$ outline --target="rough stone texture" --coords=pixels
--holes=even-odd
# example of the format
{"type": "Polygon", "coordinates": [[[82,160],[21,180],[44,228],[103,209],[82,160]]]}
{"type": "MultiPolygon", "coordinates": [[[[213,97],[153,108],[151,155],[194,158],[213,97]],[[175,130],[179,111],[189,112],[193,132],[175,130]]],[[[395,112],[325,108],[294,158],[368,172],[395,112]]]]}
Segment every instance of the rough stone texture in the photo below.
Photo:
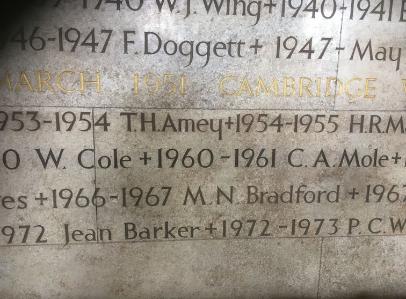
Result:
{"type": "Polygon", "coordinates": [[[320,294],[322,298],[336,298],[349,296],[355,294],[359,296],[378,298],[403,298],[405,293],[405,285],[401,282],[404,275],[404,252],[405,242],[404,238],[392,237],[387,237],[381,238],[357,238],[351,239],[347,238],[331,239],[325,240],[323,246],[322,273],[320,283],[321,287],[320,294]]]}
{"type": "MultiPolygon", "coordinates": [[[[295,18],[281,18],[281,0],[271,16],[263,16],[256,26],[254,18],[203,13],[203,1],[192,2],[197,13],[184,19],[185,1],[179,6],[180,13],[158,12],[154,1],[145,1],[142,12],[131,12],[128,8],[116,11],[113,4],[103,4],[99,10],[92,9],[96,2],[88,0],[89,8],[84,11],[76,1],[63,1],[58,8],[33,9],[21,19],[29,35],[33,27],[40,26],[39,34],[45,38],[57,36],[59,27],[80,29],[83,35],[93,29],[114,29],[107,53],[90,53],[88,48],[78,47],[76,52],[58,51],[57,42],[49,42],[43,51],[19,50],[17,44],[8,43],[1,53],[0,70],[0,110],[10,115],[15,111],[38,111],[42,121],[53,120],[51,125],[43,124],[39,131],[14,131],[15,127],[0,131],[0,162],[5,151],[15,148],[21,155],[21,166],[16,170],[8,170],[0,163],[0,204],[6,196],[29,195],[27,209],[0,208],[0,298],[352,298],[363,297],[392,298],[405,296],[404,231],[390,231],[391,219],[405,219],[403,197],[393,203],[387,201],[366,203],[364,199],[351,199],[350,193],[355,186],[363,195],[368,185],[399,186],[403,196],[405,171],[404,132],[368,133],[369,127],[367,123],[363,134],[348,134],[351,115],[357,116],[405,119],[406,91],[402,83],[406,76],[403,55],[398,71],[394,62],[349,60],[356,39],[365,44],[370,40],[378,47],[404,47],[406,43],[405,23],[377,21],[378,15],[368,15],[365,20],[349,20],[351,0],[337,1],[337,12],[330,20],[302,13],[295,18]],[[272,78],[278,78],[280,85],[284,77],[332,78],[375,78],[375,100],[332,93],[327,96],[304,95],[278,96],[223,95],[219,91],[219,81],[226,75],[251,82],[254,94],[256,81],[260,77],[270,84],[272,78]],[[188,67],[186,57],[133,54],[135,50],[142,51],[143,31],[157,31],[164,39],[227,41],[241,39],[250,44],[259,38],[264,44],[258,56],[250,54],[243,58],[212,58],[206,67],[199,57],[188,67]],[[147,240],[125,240],[124,223],[135,223],[139,232],[143,227],[164,226],[165,221],[175,226],[207,226],[211,221],[220,227],[223,221],[269,221],[270,234],[260,236],[258,231],[251,236],[246,226],[236,235],[222,237],[220,229],[211,235],[205,230],[199,231],[196,238],[157,239],[147,240]],[[80,78],[77,72],[82,71],[94,78],[95,72],[100,72],[102,89],[98,94],[93,87],[82,92],[64,93],[60,91],[30,92],[26,87],[17,92],[8,90],[3,76],[8,70],[14,83],[24,70],[35,81],[35,70],[49,71],[53,75],[67,70],[75,71],[75,80],[62,82],[69,88],[77,88],[80,78]],[[169,113],[173,118],[223,120],[221,139],[218,133],[142,132],[139,121],[133,121],[132,132],[128,132],[123,112],[142,113],[156,113],[156,121],[162,124],[169,113]],[[340,185],[339,202],[247,204],[247,188],[250,184],[265,192],[285,192],[292,186],[306,185],[306,190],[333,191],[340,185]],[[77,207],[74,199],[70,207],[53,208],[50,198],[40,207],[34,196],[65,188],[75,190],[74,198],[82,187],[88,198],[97,189],[106,200],[104,207],[77,207]],[[275,59],[276,36],[295,36],[301,47],[312,37],[317,50],[324,45],[320,38],[333,38],[323,60],[294,54],[291,59],[275,59]],[[175,148],[182,154],[190,148],[194,156],[201,149],[211,149],[216,159],[211,167],[170,167],[166,160],[163,168],[158,168],[156,158],[158,149],[165,151],[175,148]],[[248,134],[225,129],[225,122],[238,114],[267,114],[272,120],[280,114],[285,125],[280,133],[271,125],[265,133],[258,132],[261,125],[248,134]],[[375,149],[391,158],[398,151],[402,156],[401,162],[383,167],[336,167],[344,149],[372,156],[375,149]],[[296,115],[339,114],[339,131],[331,133],[302,132],[294,133],[292,123],[296,115]],[[168,94],[165,88],[148,94],[144,76],[148,73],[160,74],[171,73],[186,76],[187,95],[168,94]],[[276,167],[233,167],[234,158],[219,158],[247,148],[255,151],[276,149],[276,167]],[[167,205],[147,206],[143,198],[137,208],[127,192],[128,207],[123,207],[122,190],[141,187],[145,196],[149,189],[173,186],[167,205]],[[113,157],[113,150],[132,158],[129,168],[86,169],[78,165],[78,154],[85,149],[95,150],[86,155],[85,161],[88,166],[103,156],[113,157]],[[55,117],[66,112],[81,113],[94,125],[107,112],[110,125],[107,131],[98,125],[85,132],[86,120],[67,132],[68,124],[62,122],[62,131],[55,131],[55,117]],[[64,225],[82,230],[111,228],[113,240],[101,239],[65,244],[64,225]],[[28,225],[43,225],[47,230],[47,244],[34,243],[36,235],[29,235],[27,242],[17,242],[25,237],[20,230],[11,241],[7,236],[10,227],[28,225]],[[51,147],[55,151],[65,149],[61,165],[44,170],[35,149],[47,153],[51,147]],[[208,205],[183,205],[187,188],[201,186],[208,205]],[[130,54],[123,54],[122,30],[136,30],[135,45],[130,54]],[[215,204],[217,187],[227,189],[234,186],[234,203],[215,204]],[[293,167],[287,163],[288,153],[296,148],[303,148],[302,160],[304,167],[293,167]],[[331,162],[330,167],[312,167],[321,149],[331,162]],[[309,231],[298,225],[292,234],[292,221],[313,220],[309,231]],[[133,75],[141,74],[139,95],[134,95],[133,75]],[[145,166],[141,159],[144,152],[152,153],[154,160],[145,166]],[[324,219],[328,225],[318,232],[314,219],[324,219]],[[379,233],[376,220],[371,226],[370,220],[382,219],[379,233]],[[359,226],[351,230],[354,219],[359,220],[359,226]],[[334,218],[338,227],[334,234],[334,218]]],[[[399,19],[401,1],[394,0],[394,21],[399,19]]],[[[326,1],[326,9],[332,10],[332,1],[326,1]]],[[[371,8],[380,2],[371,0],[371,8]]],[[[229,88],[238,88],[234,80],[229,88]]]]}
{"type": "Polygon", "coordinates": [[[219,241],[176,242],[155,242],[151,244],[123,244],[37,248],[1,248],[1,286],[4,296],[11,298],[53,298],[57,297],[68,298],[188,298],[192,297],[209,298],[286,297],[296,296],[314,298],[318,277],[319,241],[301,240],[286,240],[282,242],[278,240],[228,241],[219,241]],[[11,289],[11,285],[20,287],[11,289]],[[20,272],[21,267],[26,270],[20,272]]]}

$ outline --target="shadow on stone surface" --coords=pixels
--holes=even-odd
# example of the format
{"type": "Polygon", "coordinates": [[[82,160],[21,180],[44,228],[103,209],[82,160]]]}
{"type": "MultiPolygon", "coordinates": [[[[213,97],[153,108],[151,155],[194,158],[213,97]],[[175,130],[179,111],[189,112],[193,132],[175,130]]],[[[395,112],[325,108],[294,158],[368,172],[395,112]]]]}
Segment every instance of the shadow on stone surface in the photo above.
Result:
{"type": "MultiPolygon", "coordinates": [[[[334,297],[329,296],[326,298],[335,299],[406,299],[406,294],[404,295],[384,295],[386,296],[370,294],[366,292],[363,292],[355,295],[340,296],[334,297]]],[[[276,299],[315,299],[315,297],[292,296],[292,297],[287,296],[279,297],[278,297],[271,296],[267,298],[276,299]]],[[[234,299],[243,299],[243,297],[237,297],[234,299]]],[[[320,298],[323,299],[322,295],[320,298]]],[[[252,297],[252,299],[256,298],[252,297]]]]}
{"type": "Polygon", "coordinates": [[[342,296],[333,297],[329,297],[327,298],[340,299],[406,299],[406,295],[384,295],[386,296],[370,294],[366,292],[365,292],[354,295],[342,296]]]}
{"type": "Polygon", "coordinates": [[[29,16],[32,9],[41,5],[41,3],[45,3],[46,0],[24,0],[4,1],[0,1],[0,41],[2,41],[7,38],[8,38],[11,32],[10,31],[18,24],[22,21],[29,16]]]}

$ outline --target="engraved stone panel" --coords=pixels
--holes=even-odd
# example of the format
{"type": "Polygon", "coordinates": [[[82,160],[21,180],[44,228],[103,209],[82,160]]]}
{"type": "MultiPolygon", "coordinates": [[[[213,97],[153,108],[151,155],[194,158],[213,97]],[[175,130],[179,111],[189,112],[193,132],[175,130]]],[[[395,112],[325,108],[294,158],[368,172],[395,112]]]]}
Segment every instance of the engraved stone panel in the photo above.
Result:
{"type": "Polygon", "coordinates": [[[405,176],[406,90],[405,55],[406,35],[406,0],[86,0],[41,0],[2,4],[0,58],[0,298],[359,298],[393,298],[406,296],[403,279],[405,274],[404,253],[406,187],[405,176]]]}

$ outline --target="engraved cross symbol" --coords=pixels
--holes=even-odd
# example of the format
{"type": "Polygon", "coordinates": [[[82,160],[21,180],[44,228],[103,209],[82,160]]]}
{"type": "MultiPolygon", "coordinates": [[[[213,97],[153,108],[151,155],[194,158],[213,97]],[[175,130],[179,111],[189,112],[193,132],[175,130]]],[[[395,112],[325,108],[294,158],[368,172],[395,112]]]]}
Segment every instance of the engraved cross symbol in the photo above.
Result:
{"type": "Polygon", "coordinates": [[[257,38],[255,41],[255,44],[251,45],[250,48],[253,49],[254,49],[254,54],[257,55],[258,51],[259,48],[260,50],[263,46],[259,44],[259,40],[257,38]]]}
{"type": "Polygon", "coordinates": [[[358,189],[354,188],[353,188],[351,192],[348,192],[349,195],[351,195],[351,199],[355,199],[355,196],[359,194],[359,192],[355,191],[358,189]]]}
{"type": "Polygon", "coordinates": [[[394,157],[391,158],[395,161],[394,162],[395,165],[398,164],[398,163],[401,158],[401,157],[397,151],[394,157]]]}
{"type": "Polygon", "coordinates": [[[40,205],[42,206],[44,205],[43,202],[48,200],[48,198],[46,197],[44,197],[43,193],[40,193],[38,198],[37,196],[35,199],[36,200],[40,201],[40,205]]]}
{"type": "Polygon", "coordinates": [[[233,122],[231,117],[229,117],[227,121],[226,123],[225,121],[225,124],[229,130],[230,130],[232,126],[234,123],[235,122],[233,122]]]}
{"type": "Polygon", "coordinates": [[[148,152],[144,152],[143,155],[143,157],[140,157],[140,161],[141,159],[144,163],[144,165],[146,165],[149,163],[147,162],[151,160],[151,158],[148,154],[148,152]]]}
{"type": "Polygon", "coordinates": [[[214,231],[217,231],[217,228],[213,227],[213,223],[210,223],[208,227],[205,228],[205,230],[209,231],[210,235],[212,235],[214,231]]]}
{"type": "Polygon", "coordinates": [[[272,14],[273,7],[276,7],[276,3],[273,3],[273,0],[269,0],[269,2],[268,3],[264,3],[264,9],[267,8],[269,8],[269,14],[272,14]]]}

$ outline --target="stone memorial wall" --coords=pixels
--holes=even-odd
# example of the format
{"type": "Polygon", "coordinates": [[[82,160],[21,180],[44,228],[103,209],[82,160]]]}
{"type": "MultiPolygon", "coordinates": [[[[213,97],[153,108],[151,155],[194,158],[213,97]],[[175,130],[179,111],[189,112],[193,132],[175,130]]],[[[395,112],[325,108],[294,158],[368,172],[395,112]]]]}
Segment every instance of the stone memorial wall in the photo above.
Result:
{"type": "Polygon", "coordinates": [[[0,298],[361,298],[402,298],[406,296],[406,57],[406,0],[47,0],[30,2],[24,12],[17,15],[2,34],[0,60],[0,298]]]}

